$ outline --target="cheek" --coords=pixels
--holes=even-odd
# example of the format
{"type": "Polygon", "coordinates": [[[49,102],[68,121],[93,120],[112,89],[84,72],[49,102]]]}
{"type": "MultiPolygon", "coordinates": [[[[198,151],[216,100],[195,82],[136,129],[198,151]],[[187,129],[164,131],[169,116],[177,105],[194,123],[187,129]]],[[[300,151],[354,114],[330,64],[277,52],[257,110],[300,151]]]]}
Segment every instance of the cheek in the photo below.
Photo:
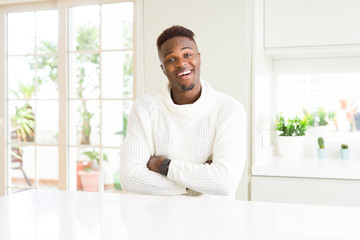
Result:
{"type": "Polygon", "coordinates": [[[165,74],[168,76],[170,76],[173,71],[173,68],[170,66],[166,66],[165,69],[165,74]]]}
{"type": "Polygon", "coordinates": [[[196,60],[195,58],[192,62],[193,65],[196,66],[200,66],[200,60],[198,57],[196,60]]]}

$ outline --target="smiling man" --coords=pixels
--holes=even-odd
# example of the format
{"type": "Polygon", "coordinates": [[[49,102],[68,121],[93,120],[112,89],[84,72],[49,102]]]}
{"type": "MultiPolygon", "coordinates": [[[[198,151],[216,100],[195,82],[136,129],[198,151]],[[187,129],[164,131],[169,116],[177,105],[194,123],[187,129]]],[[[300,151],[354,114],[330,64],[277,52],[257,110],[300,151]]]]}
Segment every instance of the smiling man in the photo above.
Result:
{"type": "Polygon", "coordinates": [[[246,148],[246,120],[244,108],[241,104],[232,98],[216,91],[206,82],[200,79],[200,70],[201,60],[192,30],[180,26],[172,26],[164,31],[158,38],[157,44],[160,66],[168,80],[168,84],[162,91],[145,95],[137,99],[130,114],[127,135],[123,143],[121,151],[120,177],[122,186],[125,191],[143,194],[200,196],[223,196],[234,199],[236,190],[245,164],[246,148]]]}

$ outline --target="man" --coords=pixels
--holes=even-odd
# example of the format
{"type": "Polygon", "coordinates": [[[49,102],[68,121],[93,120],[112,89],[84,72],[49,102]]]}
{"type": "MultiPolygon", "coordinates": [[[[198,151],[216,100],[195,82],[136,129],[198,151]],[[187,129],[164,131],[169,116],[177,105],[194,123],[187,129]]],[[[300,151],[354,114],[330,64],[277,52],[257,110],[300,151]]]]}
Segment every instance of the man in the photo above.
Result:
{"type": "MultiPolygon", "coordinates": [[[[244,167],[246,143],[245,144],[246,122],[245,111],[241,104],[232,98],[213,90],[208,83],[200,79],[200,56],[192,31],[180,26],[172,26],[164,31],[158,38],[157,43],[160,66],[168,81],[167,87],[160,92],[147,94],[137,99],[130,114],[126,138],[123,143],[121,151],[120,177],[122,186],[125,191],[143,194],[204,196],[221,195],[234,199],[236,190],[244,167]]],[[[225,68],[220,68],[215,71],[225,71],[225,68]]],[[[226,64],[220,62],[218,66],[226,64]]]]}

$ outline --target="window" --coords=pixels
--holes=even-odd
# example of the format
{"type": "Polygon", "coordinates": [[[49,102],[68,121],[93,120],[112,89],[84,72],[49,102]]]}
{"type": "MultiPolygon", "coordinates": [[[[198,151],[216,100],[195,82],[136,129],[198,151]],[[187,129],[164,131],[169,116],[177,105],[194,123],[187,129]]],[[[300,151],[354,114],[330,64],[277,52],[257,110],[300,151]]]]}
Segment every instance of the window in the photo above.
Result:
{"type": "Polygon", "coordinates": [[[7,103],[9,111],[8,146],[10,171],[9,178],[9,188],[17,188],[22,186],[33,187],[41,187],[56,186],[58,179],[58,139],[57,141],[59,102],[57,68],[57,55],[58,17],[56,9],[47,11],[40,11],[13,13],[7,14],[8,30],[7,40],[8,46],[7,52],[8,98],[7,103]]]}
{"type": "Polygon", "coordinates": [[[111,4],[83,6],[69,8],[69,49],[68,53],[69,63],[69,140],[70,166],[76,162],[77,184],[77,190],[98,190],[99,180],[105,190],[113,190],[119,183],[114,184],[114,178],[118,182],[119,157],[119,147],[125,134],[127,121],[133,98],[133,83],[132,66],[133,40],[132,35],[133,29],[133,8],[132,3],[115,3],[111,4]],[[91,178],[95,178],[95,186],[90,185],[91,178]]]}
{"type": "Polygon", "coordinates": [[[1,130],[7,133],[7,185],[9,193],[30,188],[58,188],[60,182],[68,182],[66,189],[86,191],[117,191],[121,189],[118,176],[120,145],[126,133],[128,115],[135,96],[134,90],[135,82],[133,74],[133,56],[134,48],[133,27],[134,9],[133,2],[117,2],[105,0],[85,5],[87,1],[56,4],[34,4],[34,11],[21,11],[21,6],[4,8],[3,12],[6,16],[6,40],[7,46],[5,60],[7,68],[6,87],[7,124],[1,130]],[[95,177],[93,186],[86,181],[95,177]],[[61,38],[66,35],[66,42],[61,38]],[[66,33],[61,29],[67,29],[66,33]]]}
{"type": "MultiPolygon", "coordinates": [[[[255,141],[253,169],[253,175],[308,177],[356,179],[360,177],[357,173],[360,168],[359,160],[360,154],[359,148],[360,132],[360,94],[359,90],[360,86],[360,59],[355,57],[347,58],[336,58],[286,59],[268,60],[272,63],[268,74],[260,74],[255,76],[255,124],[254,133],[255,141]],[[297,116],[306,123],[307,127],[302,145],[298,143],[297,148],[302,150],[298,156],[285,155],[281,147],[281,140],[276,129],[275,117],[281,113],[285,120],[292,119],[297,116]],[[317,155],[318,137],[324,138],[327,151],[326,165],[322,164],[317,155]],[[347,144],[351,150],[350,161],[344,165],[344,160],[340,156],[340,144],[347,144]]],[[[285,137],[289,143],[291,137],[285,137]]]]}

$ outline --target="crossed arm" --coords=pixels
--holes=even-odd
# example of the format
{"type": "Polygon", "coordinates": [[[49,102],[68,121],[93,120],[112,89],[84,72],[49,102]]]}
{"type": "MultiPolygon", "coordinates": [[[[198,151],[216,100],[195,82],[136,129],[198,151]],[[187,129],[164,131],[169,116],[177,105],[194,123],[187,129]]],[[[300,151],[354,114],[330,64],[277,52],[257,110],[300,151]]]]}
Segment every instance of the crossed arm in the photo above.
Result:
{"type": "Polygon", "coordinates": [[[168,175],[165,176],[158,173],[158,168],[167,156],[153,156],[152,146],[150,133],[146,133],[145,129],[152,129],[145,125],[150,123],[150,121],[141,121],[139,116],[135,110],[130,116],[127,137],[122,145],[120,174],[122,187],[126,191],[144,194],[171,195],[185,194],[186,187],[205,194],[226,195],[230,195],[235,192],[239,182],[245,161],[245,114],[236,115],[231,118],[218,129],[213,146],[213,157],[212,162],[208,162],[204,164],[193,163],[179,159],[171,159],[168,175]]]}

